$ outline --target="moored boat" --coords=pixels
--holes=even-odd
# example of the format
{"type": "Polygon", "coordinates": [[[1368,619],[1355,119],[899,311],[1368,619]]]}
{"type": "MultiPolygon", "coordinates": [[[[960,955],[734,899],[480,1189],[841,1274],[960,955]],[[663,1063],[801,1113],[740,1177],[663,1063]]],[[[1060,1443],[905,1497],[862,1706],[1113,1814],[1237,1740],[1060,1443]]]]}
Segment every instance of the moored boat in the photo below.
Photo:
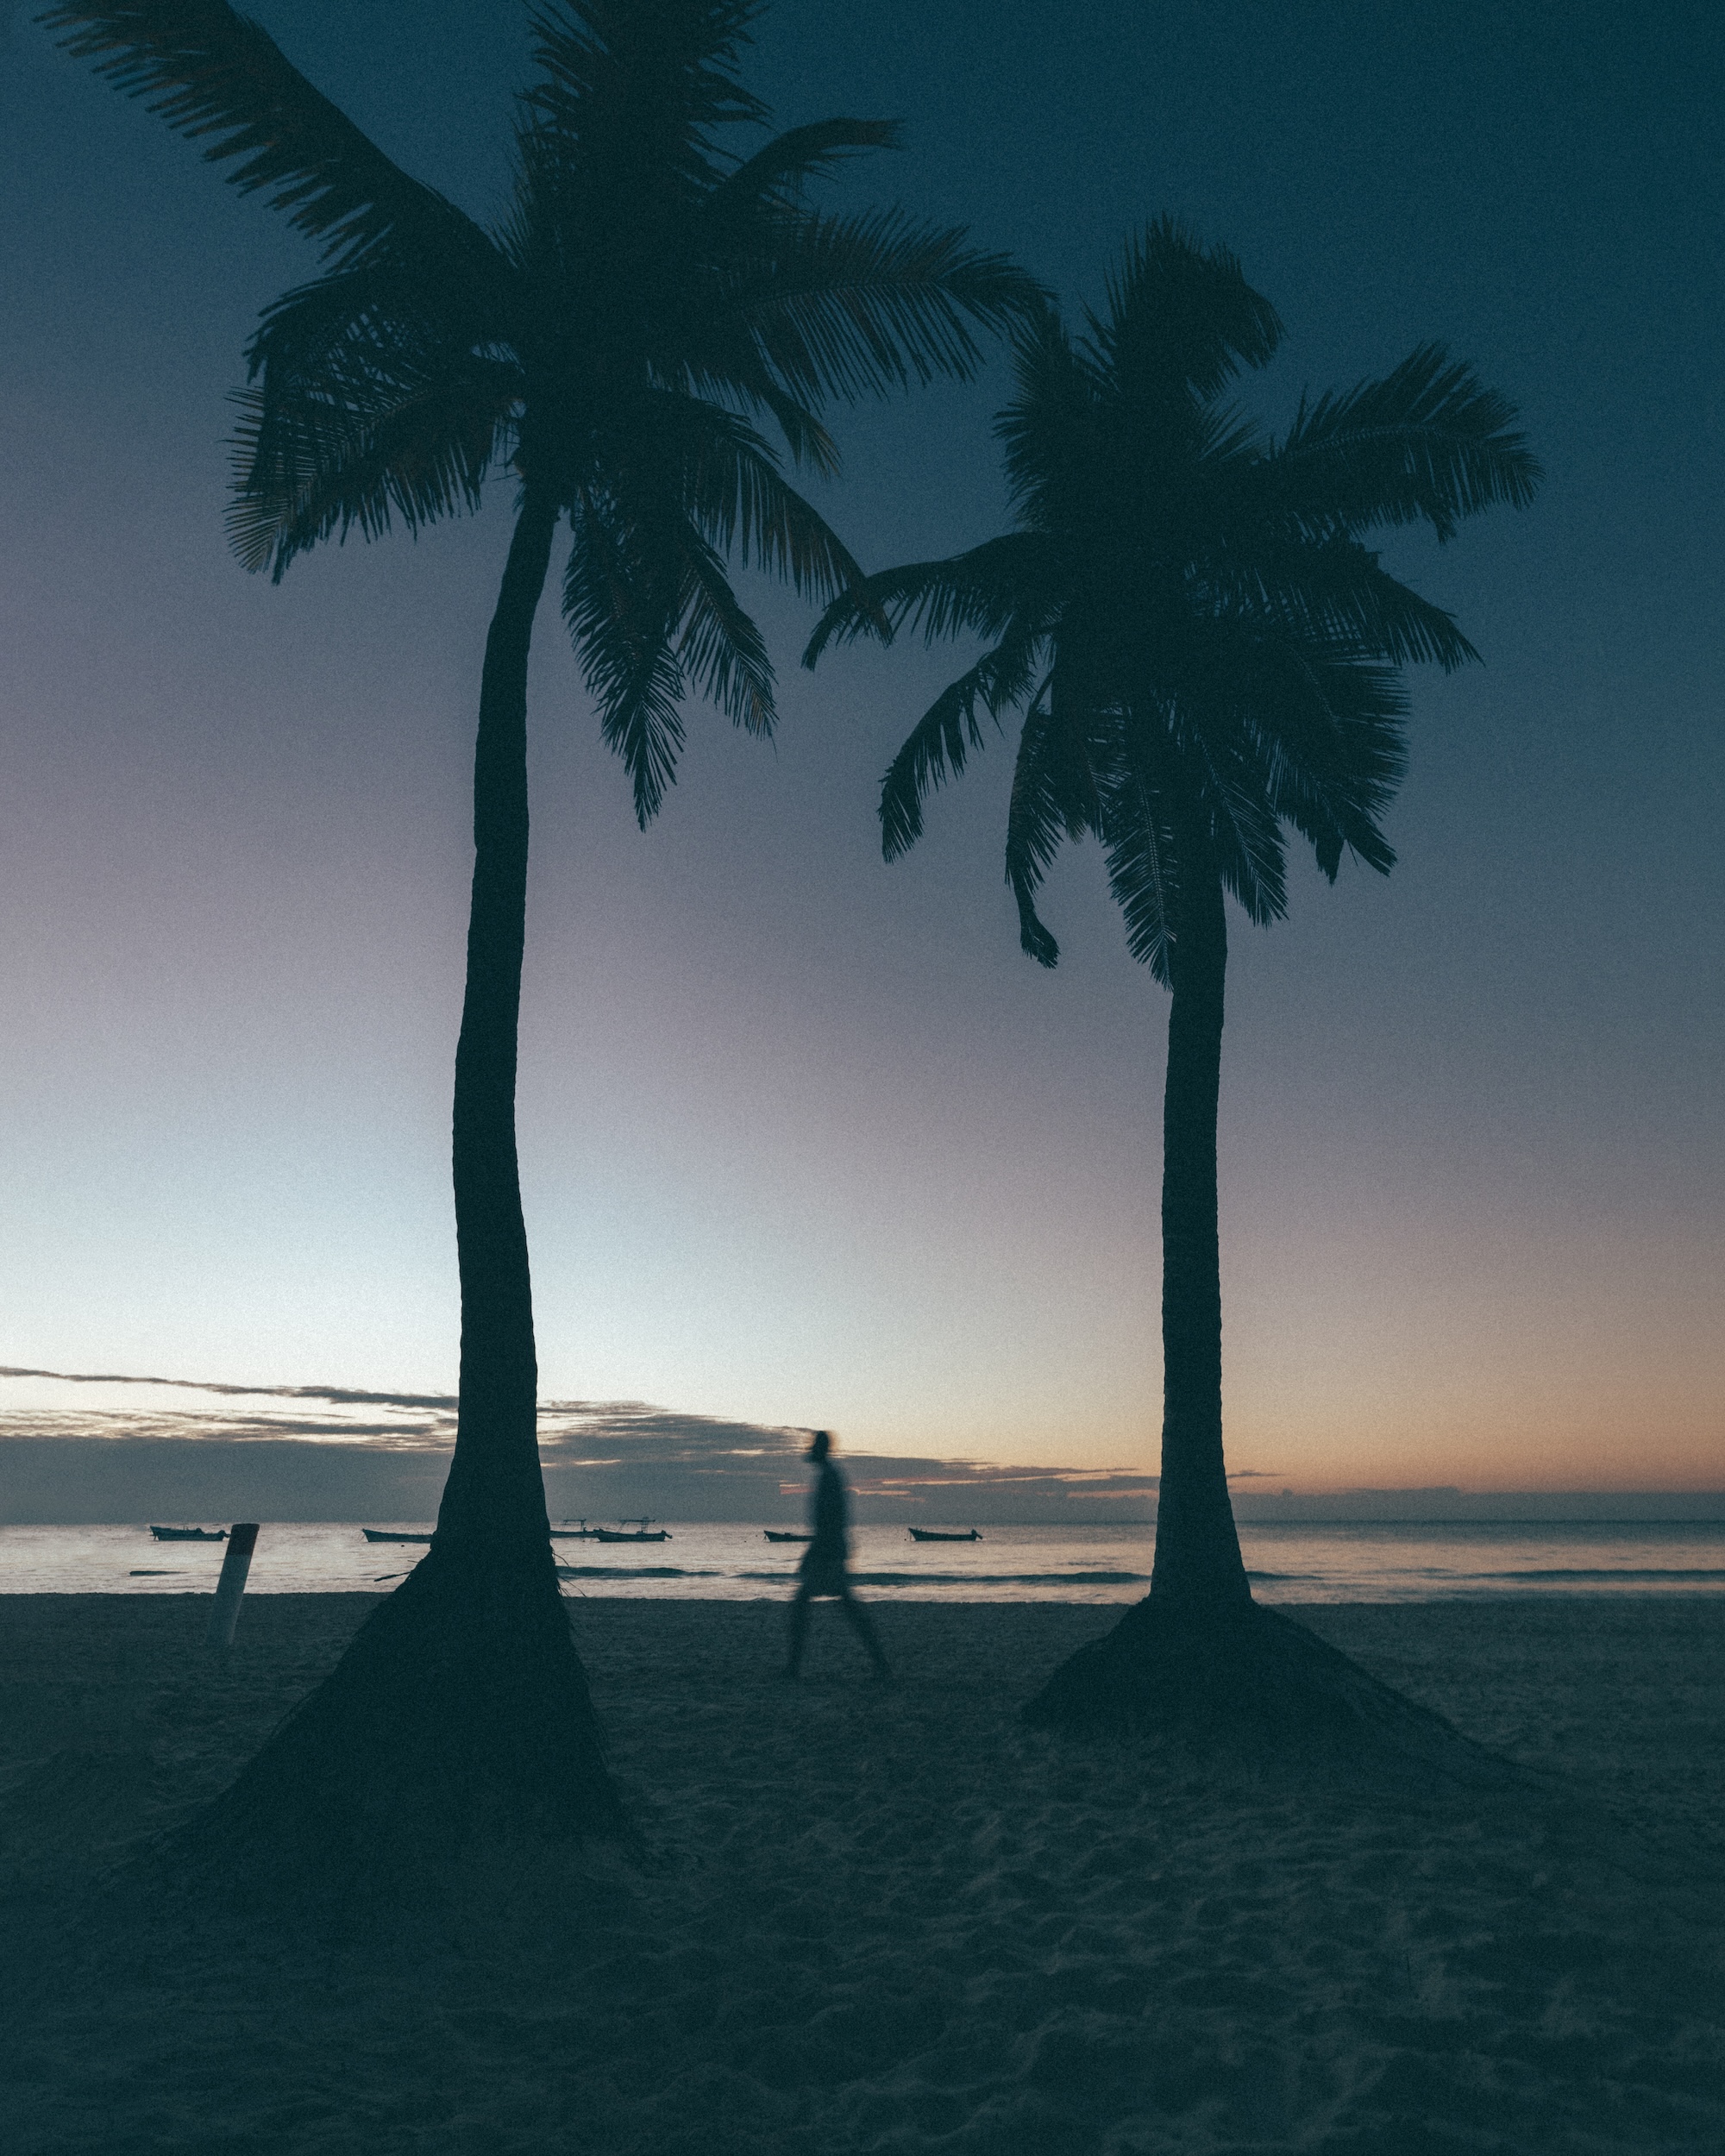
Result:
{"type": "Polygon", "coordinates": [[[429,1533],[407,1532],[362,1528],[362,1532],[368,1543],[419,1544],[429,1544],[433,1537],[429,1533]]]}
{"type": "Polygon", "coordinates": [[[962,1532],[955,1532],[909,1529],[910,1537],[919,1542],[975,1542],[981,1539],[979,1532],[974,1528],[962,1532]]]}
{"type": "Polygon", "coordinates": [[[150,1532],[157,1541],[185,1541],[223,1542],[227,1539],[227,1529],[211,1530],[198,1526],[184,1527],[151,1524],[150,1532]]]}
{"type": "Polygon", "coordinates": [[[592,1538],[606,1544],[628,1543],[662,1543],[671,1539],[668,1530],[649,1530],[618,1531],[599,1529],[591,1532],[592,1538]]]}
{"type": "Polygon", "coordinates": [[[809,1533],[804,1532],[763,1530],[765,1539],[773,1543],[782,1544],[807,1544],[813,1539],[809,1533]]]}

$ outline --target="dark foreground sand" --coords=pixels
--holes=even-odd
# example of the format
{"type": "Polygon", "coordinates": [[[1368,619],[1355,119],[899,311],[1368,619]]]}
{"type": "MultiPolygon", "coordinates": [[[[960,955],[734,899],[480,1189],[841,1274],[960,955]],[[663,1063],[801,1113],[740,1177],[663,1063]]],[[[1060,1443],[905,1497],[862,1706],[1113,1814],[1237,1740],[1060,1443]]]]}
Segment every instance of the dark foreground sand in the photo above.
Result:
{"type": "Polygon", "coordinates": [[[1306,2150],[1337,2156],[1433,2156],[1436,2151],[1725,2151],[1721,1918],[1725,1910],[1725,1600],[1551,1601],[1302,1610],[1315,1629],[1485,1739],[1554,1773],[1551,1793],[1479,1796],[1208,1768],[1178,1753],[1074,1746],[1024,1731],[1014,1709],[1038,1677],[1113,1613],[1066,1607],[891,1607],[880,1616],[902,1681],[877,1691],[837,1623],[819,1624],[801,1688],[774,1679],[782,1613],[762,1605],[584,1601],[574,1616],[620,1774],[656,1854],[645,1872],[601,1857],[481,1860],[437,1903],[345,1907],[315,1922],[261,1907],[252,1921],[103,1881],[101,1867],[215,1787],[340,1650],[369,1599],[295,1596],[248,1601],[232,1658],[214,1666],[198,1643],[208,1602],[190,1598],[0,1597],[0,2145],[13,2156],[281,2151],[307,2156],[950,2152],[953,2156],[1306,2150]]]}

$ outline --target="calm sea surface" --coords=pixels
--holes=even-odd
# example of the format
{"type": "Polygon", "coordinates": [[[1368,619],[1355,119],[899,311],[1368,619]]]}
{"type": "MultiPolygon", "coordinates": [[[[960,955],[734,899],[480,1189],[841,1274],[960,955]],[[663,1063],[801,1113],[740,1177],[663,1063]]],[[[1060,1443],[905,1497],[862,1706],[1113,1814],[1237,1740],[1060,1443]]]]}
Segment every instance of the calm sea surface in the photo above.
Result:
{"type": "MultiPolygon", "coordinates": [[[[1258,1597],[1268,1602],[1414,1601],[1528,1594],[1716,1592],[1725,1588],[1725,1523],[1429,1523],[1243,1526],[1240,1536],[1258,1597]]],[[[985,1528],[978,1543],[917,1544],[905,1528],[869,1526],[855,1531],[852,1575],[860,1589],[887,1600],[1128,1602],[1147,1592],[1153,1530],[1143,1527],[1000,1526],[985,1528]]],[[[784,1597],[792,1587],[799,1547],[768,1543],[759,1526],[671,1523],[668,1542],[636,1545],[559,1541],[568,1595],[735,1600],[784,1597]]],[[[222,1545],[158,1543],[141,1526],[0,1526],[0,1593],[182,1593],[213,1590],[223,1555],[222,1545]]],[[[367,1545],[358,1526],[287,1523],[263,1526],[248,1585],[271,1593],[361,1590],[392,1583],[422,1554],[414,1545],[367,1545]]]]}

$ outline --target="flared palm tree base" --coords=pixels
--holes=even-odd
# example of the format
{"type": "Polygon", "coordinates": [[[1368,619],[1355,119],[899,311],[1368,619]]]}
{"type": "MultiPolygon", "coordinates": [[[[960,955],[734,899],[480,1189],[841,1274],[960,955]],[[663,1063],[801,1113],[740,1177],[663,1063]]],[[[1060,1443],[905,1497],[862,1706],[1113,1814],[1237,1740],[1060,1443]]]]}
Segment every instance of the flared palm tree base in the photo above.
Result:
{"type": "Polygon", "coordinates": [[[603,1839],[632,1842],[632,1831],[604,1762],[600,1733],[549,1553],[435,1547],[405,1582],[369,1616],[330,1675],[293,1711],[228,1789],[176,1839],[210,1852],[244,1847],[320,1871],[389,1862],[426,1862],[484,1841],[603,1839]]]}
{"type": "Polygon", "coordinates": [[[1108,1635],[1082,1648],[1057,1670],[1023,1711],[1032,1727],[1138,1739],[1164,1736],[1233,1749],[1412,1767],[1475,1784],[1516,1779],[1520,1771],[1464,1736],[1441,1716],[1399,1694],[1292,1619],[1251,1601],[1196,1603],[1152,1594],[1129,1609],[1108,1635]]]}

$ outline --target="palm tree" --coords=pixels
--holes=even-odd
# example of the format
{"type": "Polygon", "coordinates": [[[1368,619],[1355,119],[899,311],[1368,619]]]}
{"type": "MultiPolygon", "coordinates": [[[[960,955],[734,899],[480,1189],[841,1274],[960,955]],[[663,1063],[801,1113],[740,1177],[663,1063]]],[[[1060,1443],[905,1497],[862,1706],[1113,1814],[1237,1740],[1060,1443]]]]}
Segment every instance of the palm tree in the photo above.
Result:
{"type": "Polygon", "coordinates": [[[226,0],[66,0],[44,16],[66,47],[156,110],[323,248],[323,272],[268,307],[250,347],[230,530],[242,562],[277,576],[315,543],[477,509],[487,479],[507,474],[516,493],[513,535],[484,655],[474,774],[474,871],[454,1105],[453,1159],[462,1314],[458,1436],[429,1556],[364,1626],[341,1665],[246,1771],[224,1802],[229,1821],[309,1828],[321,1842],[422,1825],[443,1839],[492,1815],[555,1830],[621,1826],[554,1570],[536,1440],[536,1360],[513,1116],[528,845],[525,711],[530,636],[560,525],[570,525],[562,608],[605,741],[623,757],[643,828],[674,780],[688,692],[758,735],[774,724],[774,677],[761,636],[726,578],[727,557],[762,567],[824,602],[861,576],[833,531],[789,483],[761,424],[774,427],[794,462],[831,474],[838,462],[819,407],[976,367],[976,334],[1009,327],[1037,292],[1024,273],[893,209],[835,216],[811,207],[806,188],[852,154],[892,144],[890,124],[837,118],[794,128],[736,154],[720,147],[768,117],[737,74],[759,0],[568,0],[532,16],[534,79],[518,109],[513,204],[491,231],[396,166],[226,0]]]}
{"type": "MultiPolygon", "coordinates": [[[[1077,342],[1051,309],[1016,335],[1016,397],[996,420],[1017,516],[1016,530],[954,557],[882,572],[834,599],[806,651],[812,666],[829,642],[920,627],[926,639],[974,634],[988,649],[931,706],[888,769],[879,808],[888,861],[920,836],[924,799],[984,743],[978,714],[1024,709],[1008,815],[1006,862],[1026,953],[1052,967],[1058,947],[1035,908],[1038,888],[1063,837],[1097,837],[1132,951],[1172,993],[1164,1112],[1164,1428],[1151,1592],[1102,1653],[1088,1649],[1034,1704],[1044,1720],[1141,1712],[1145,1685],[1171,1682],[1158,1640],[1248,1641],[1287,1640],[1255,1613],[1233,1522],[1223,1453],[1216,1131],[1227,938],[1226,896],[1261,924],[1285,912],[1285,830],[1298,833],[1333,881],[1345,851],[1383,874],[1395,859],[1380,822],[1404,768],[1402,667],[1428,659],[1450,670],[1477,655],[1452,618],[1389,573],[1364,542],[1376,528],[1422,522],[1446,541],[1464,516],[1530,499],[1539,472],[1507,404],[1436,346],[1421,347],[1385,378],[1306,403],[1278,440],[1224,399],[1240,369],[1263,367],[1279,343],[1278,317],[1232,257],[1164,219],[1134,241],[1077,342]]],[[[1192,1698],[1214,1696],[1214,1657],[1192,1698]]]]}

